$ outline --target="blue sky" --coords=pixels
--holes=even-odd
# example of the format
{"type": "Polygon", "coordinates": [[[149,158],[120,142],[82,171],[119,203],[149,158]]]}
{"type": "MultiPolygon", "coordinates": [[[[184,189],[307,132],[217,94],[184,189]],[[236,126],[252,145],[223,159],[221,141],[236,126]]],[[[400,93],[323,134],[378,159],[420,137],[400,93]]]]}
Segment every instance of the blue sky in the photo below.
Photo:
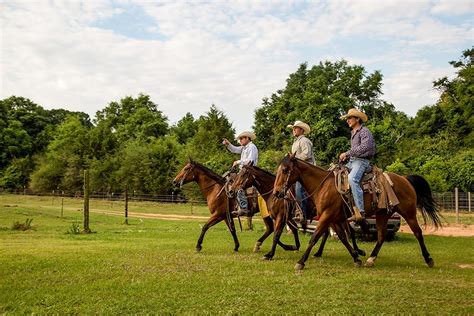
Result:
{"type": "Polygon", "coordinates": [[[421,0],[415,1],[374,0],[292,1],[135,1],[131,0],[41,1],[6,0],[1,3],[1,57],[0,98],[16,95],[27,97],[47,108],[62,108],[89,113],[92,117],[109,103],[128,95],[149,94],[173,124],[190,111],[195,117],[205,113],[213,103],[225,112],[238,132],[252,127],[255,109],[259,107],[263,98],[284,87],[286,78],[303,62],[313,65],[321,61],[346,59],[349,63],[363,65],[369,73],[379,69],[384,76],[383,99],[393,103],[397,109],[412,116],[423,106],[435,103],[439,94],[432,89],[432,81],[445,76],[452,77],[455,72],[448,62],[459,58],[463,50],[473,46],[473,27],[474,1],[421,0]]]}

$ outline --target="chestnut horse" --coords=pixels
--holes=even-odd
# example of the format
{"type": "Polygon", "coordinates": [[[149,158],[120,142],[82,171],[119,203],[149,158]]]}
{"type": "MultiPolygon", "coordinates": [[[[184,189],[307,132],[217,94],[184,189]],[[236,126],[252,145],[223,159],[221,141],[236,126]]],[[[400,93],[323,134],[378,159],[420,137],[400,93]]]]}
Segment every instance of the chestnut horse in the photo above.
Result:
{"type": "MultiPolygon", "coordinates": [[[[358,253],[348,244],[345,233],[341,229],[347,218],[347,208],[336,189],[334,176],[332,171],[328,171],[300,160],[289,154],[284,157],[278,168],[273,194],[282,199],[289,186],[295,182],[300,181],[316,205],[320,216],[318,226],[312,236],[307,249],[295,266],[295,270],[300,270],[304,268],[305,262],[308,258],[312,248],[320,237],[327,229],[330,224],[335,224],[336,232],[341,240],[348,250],[353,258],[355,263],[359,265],[358,253]]],[[[422,232],[416,216],[417,206],[419,207],[424,219],[428,216],[436,227],[441,226],[441,221],[429,185],[424,178],[417,176],[410,176],[404,177],[393,173],[389,173],[395,193],[400,201],[399,205],[395,206],[394,210],[404,218],[418,241],[426,264],[430,267],[434,267],[434,261],[431,257],[425,245],[422,232]]],[[[376,245],[366,263],[367,267],[372,267],[384,242],[387,229],[387,222],[391,215],[386,209],[378,209],[372,208],[372,198],[370,194],[364,194],[364,203],[367,217],[375,213],[378,236],[376,245]]]]}
{"type": "MultiPolygon", "coordinates": [[[[272,219],[270,228],[266,233],[265,238],[273,232],[274,236],[271,250],[263,256],[263,260],[271,260],[274,256],[277,244],[281,246],[285,250],[299,250],[300,244],[297,225],[292,218],[290,208],[295,208],[295,202],[288,199],[275,199],[272,191],[274,186],[275,176],[267,171],[251,165],[244,165],[241,170],[233,180],[229,188],[229,193],[232,194],[239,189],[245,189],[249,187],[254,186],[265,201],[268,210],[272,219]],[[283,244],[280,240],[281,235],[286,223],[288,224],[294,236],[295,242],[295,246],[283,244]]],[[[255,250],[259,249],[263,240],[258,240],[255,246],[255,250]]]]}
{"type": "MultiPolygon", "coordinates": [[[[226,223],[232,235],[235,244],[234,251],[238,251],[240,245],[237,236],[234,221],[230,211],[236,208],[236,200],[232,198],[228,198],[224,189],[227,180],[203,165],[193,161],[189,161],[181,170],[177,175],[173,181],[174,186],[180,186],[193,181],[197,183],[203,195],[205,196],[211,215],[206,224],[202,227],[202,231],[196,246],[196,251],[201,251],[202,247],[202,243],[206,232],[209,228],[222,221],[226,223]]],[[[268,232],[270,229],[268,226],[272,219],[268,218],[264,220],[268,232]]]]}

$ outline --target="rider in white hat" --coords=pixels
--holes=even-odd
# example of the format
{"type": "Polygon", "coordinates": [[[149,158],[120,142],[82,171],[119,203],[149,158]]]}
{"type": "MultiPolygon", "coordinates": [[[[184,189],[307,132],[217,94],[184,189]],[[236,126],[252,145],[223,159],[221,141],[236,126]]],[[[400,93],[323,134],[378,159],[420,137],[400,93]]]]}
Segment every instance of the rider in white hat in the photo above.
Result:
{"type": "MultiPolygon", "coordinates": [[[[235,138],[240,142],[241,146],[234,146],[226,139],[223,140],[223,143],[231,153],[240,153],[241,155],[240,160],[233,161],[233,166],[238,165],[241,169],[243,165],[251,163],[256,167],[258,160],[258,149],[252,141],[257,137],[253,132],[245,131],[241,133],[235,138]]],[[[249,215],[248,205],[248,201],[244,190],[239,189],[237,193],[237,199],[240,207],[238,211],[232,213],[240,216],[249,215]]]]}
{"type": "MultiPolygon", "coordinates": [[[[313,151],[313,145],[311,141],[306,136],[311,130],[309,125],[301,121],[295,121],[295,123],[287,126],[288,128],[292,128],[292,132],[295,139],[293,143],[291,151],[295,156],[295,157],[315,165],[315,161],[313,151]]],[[[300,219],[300,222],[305,223],[306,219],[308,215],[308,205],[307,196],[305,190],[300,182],[296,182],[295,187],[296,198],[299,203],[301,208],[303,212],[303,218],[300,219]]]]}

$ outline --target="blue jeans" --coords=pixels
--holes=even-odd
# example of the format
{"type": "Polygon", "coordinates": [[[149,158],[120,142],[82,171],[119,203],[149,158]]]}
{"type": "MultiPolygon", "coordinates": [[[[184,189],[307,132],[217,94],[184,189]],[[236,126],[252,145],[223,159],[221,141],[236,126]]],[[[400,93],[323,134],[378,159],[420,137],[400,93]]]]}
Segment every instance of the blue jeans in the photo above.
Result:
{"type": "Polygon", "coordinates": [[[363,176],[364,172],[370,168],[370,163],[368,159],[360,158],[351,158],[347,165],[350,171],[349,176],[349,182],[354,199],[355,205],[360,211],[361,213],[364,212],[364,207],[363,190],[361,186],[361,180],[363,176]]]}
{"type": "Polygon", "coordinates": [[[308,214],[307,209],[307,204],[308,204],[306,191],[305,190],[300,182],[296,182],[295,185],[295,187],[296,199],[300,206],[304,214],[304,216],[306,219],[308,214]]]}
{"type": "Polygon", "coordinates": [[[248,209],[248,202],[247,197],[245,191],[246,190],[240,189],[237,192],[237,200],[241,209],[248,209]]]}

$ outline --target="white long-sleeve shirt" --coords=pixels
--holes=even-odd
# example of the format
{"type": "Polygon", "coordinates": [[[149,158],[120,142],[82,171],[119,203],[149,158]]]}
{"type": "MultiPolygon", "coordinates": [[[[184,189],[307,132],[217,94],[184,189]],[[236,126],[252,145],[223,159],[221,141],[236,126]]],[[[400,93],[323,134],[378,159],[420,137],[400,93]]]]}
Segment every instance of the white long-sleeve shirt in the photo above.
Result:
{"type": "Polygon", "coordinates": [[[251,142],[250,141],[247,145],[243,146],[235,146],[231,144],[230,144],[226,146],[229,151],[233,153],[239,153],[241,154],[241,158],[237,161],[241,169],[244,164],[248,164],[249,162],[253,162],[253,165],[257,165],[258,159],[258,150],[256,146],[251,142]]]}

